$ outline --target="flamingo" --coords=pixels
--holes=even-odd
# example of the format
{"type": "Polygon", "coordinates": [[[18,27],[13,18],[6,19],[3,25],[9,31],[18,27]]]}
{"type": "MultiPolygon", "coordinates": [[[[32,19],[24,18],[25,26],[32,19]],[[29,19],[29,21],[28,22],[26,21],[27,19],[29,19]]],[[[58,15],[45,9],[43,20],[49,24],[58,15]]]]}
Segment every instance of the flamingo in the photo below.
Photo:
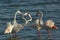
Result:
{"type": "MultiPolygon", "coordinates": [[[[58,29],[54,22],[52,21],[54,20],[48,20],[44,22],[43,23],[42,17],[43,19],[43,12],[42,11],[38,11],[36,15],[36,16],[40,16],[40,18],[35,20],[33,25],[29,27],[37,28],[38,32],[38,34],[40,34],[40,29],[46,29],[48,32],[48,36],[52,35],[50,33],[50,29],[54,29],[54,30],[58,29]]],[[[41,35],[37,35],[39,36],[41,35]]]]}
{"type": "Polygon", "coordinates": [[[16,17],[17,13],[22,13],[18,10],[15,15],[14,20],[12,25],[11,22],[9,22],[7,23],[7,27],[4,32],[4,34],[9,33],[11,33],[13,28],[16,23],[16,17]]]}
{"type": "MultiPolygon", "coordinates": [[[[25,22],[23,25],[17,23],[16,19],[16,15],[19,14],[23,14],[19,11],[17,11],[14,18],[13,23],[12,25],[11,22],[8,22],[7,28],[5,30],[4,34],[8,33],[12,33],[12,32],[16,33],[22,29],[25,27],[23,26],[26,26],[30,20],[31,22],[32,20],[32,18],[30,14],[26,13],[24,14],[22,18],[26,21],[25,22]],[[31,19],[27,20],[23,17],[25,16],[29,16],[30,18],[31,19]]],[[[16,35],[16,34],[15,33],[15,35],[16,35]]]]}
{"type": "Polygon", "coordinates": [[[16,33],[22,29],[27,25],[29,21],[32,21],[32,19],[31,15],[26,12],[23,16],[22,18],[26,21],[25,22],[25,23],[21,25],[22,24],[18,24],[16,21],[17,25],[17,27],[15,24],[13,30],[17,32],[16,33]],[[23,17],[25,16],[29,16],[31,18],[28,20],[26,20],[27,19],[23,17]]]}

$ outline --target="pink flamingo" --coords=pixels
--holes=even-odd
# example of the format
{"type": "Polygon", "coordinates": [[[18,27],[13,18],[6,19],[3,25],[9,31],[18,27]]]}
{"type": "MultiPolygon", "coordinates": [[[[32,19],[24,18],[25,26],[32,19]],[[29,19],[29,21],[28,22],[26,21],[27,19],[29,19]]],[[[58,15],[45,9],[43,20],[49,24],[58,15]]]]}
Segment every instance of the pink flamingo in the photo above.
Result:
{"type": "MultiPolygon", "coordinates": [[[[40,29],[43,28],[41,29],[46,29],[48,32],[48,36],[52,35],[50,33],[50,29],[56,30],[57,29],[58,29],[54,22],[52,21],[54,20],[48,20],[43,23],[42,17],[43,19],[43,13],[40,11],[38,11],[36,15],[36,16],[40,16],[40,18],[35,20],[34,24],[31,26],[29,27],[37,28],[38,32],[38,34],[40,34],[40,29]]],[[[39,36],[40,36],[41,35],[39,35],[39,36]]]]}

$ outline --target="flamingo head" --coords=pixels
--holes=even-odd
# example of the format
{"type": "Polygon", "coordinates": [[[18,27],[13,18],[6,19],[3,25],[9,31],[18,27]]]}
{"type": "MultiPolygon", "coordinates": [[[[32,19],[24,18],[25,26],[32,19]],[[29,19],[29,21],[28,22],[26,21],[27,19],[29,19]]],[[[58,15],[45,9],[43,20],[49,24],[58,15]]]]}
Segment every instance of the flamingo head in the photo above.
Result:
{"type": "Polygon", "coordinates": [[[17,12],[15,13],[22,14],[21,11],[17,10],[17,12]]]}
{"type": "Polygon", "coordinates": [[[24,15],[24,17],[25,17],[27,21],[32,21],[31,13],[30,15],[27,11],[24,15]]]}
{"type": "Polygon", "coordinates": [[[38,10],[36,14],[36,16],[43,16],[43,12],[40,10],[38,10]]]}
{"type": "Polygon", "coordinates": [[[47,20],[45,24],[46,26],[52,29],[58,29],[54,22],[51,20],[47,20]]]}
{"type": "Polygon", "coordinates": [[[26,16],[27,15],[28,17],[29,13],[27,11],[24,15],[26,16]]]}

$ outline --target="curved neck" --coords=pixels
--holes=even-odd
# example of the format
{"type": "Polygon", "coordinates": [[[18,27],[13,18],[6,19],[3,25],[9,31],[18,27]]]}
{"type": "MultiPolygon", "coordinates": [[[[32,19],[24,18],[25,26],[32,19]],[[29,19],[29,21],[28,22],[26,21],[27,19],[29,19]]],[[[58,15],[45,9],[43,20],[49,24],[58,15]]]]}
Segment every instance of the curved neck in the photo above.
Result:
{"type": "Polygon", "coordinates": [[[31,19],[27,20],[28,22],[33,20],[32,19],[32,18],[30,14],[28,15],[30,18],[31,19]]]}
{"type": "Polygon", "coordinates": [[[27,25],[29,21],[32,21],[32,18],[30,14],[27,15],[31,18],[28,20],[26,20],[23,15],[23,18],[25,21],[24,27],[25,26],[27,25]]]}
{"type": "Polygon", "coordinates": [[[17,13],[15,13],[14,20],[13,24],[14,23],[16,22],[16,17],[17,13]]]}
{"type": "Polygon", "coordinates": [[[40,16],[40,21],[42,21],[43,16],[42,12],[40,16]]]}
{"type": "Polygon", "coordinates": [[[25,20],[25,22],[24,26],[26,26],[27,25],[29,21],[25,20]]]}
{"type": "Polygon", "coordinates": [[[25,26],[26,26],[28,22],[24,17],[23,18],[25,21],[26,22],[22,25],[25,26]]]}
{"type": "Polygon", "coordinates": [[[18,13],[21,14],[23,14],[18,10],[15,14],[14,18],[14,22],[16,20],[16,16],[18,13]]]}
{"type": "Polygon", "coordinates": [[[42,22],[43,14],[44,13],[40,12],[40,16],[39,23],[41,26],[42,22]]]}

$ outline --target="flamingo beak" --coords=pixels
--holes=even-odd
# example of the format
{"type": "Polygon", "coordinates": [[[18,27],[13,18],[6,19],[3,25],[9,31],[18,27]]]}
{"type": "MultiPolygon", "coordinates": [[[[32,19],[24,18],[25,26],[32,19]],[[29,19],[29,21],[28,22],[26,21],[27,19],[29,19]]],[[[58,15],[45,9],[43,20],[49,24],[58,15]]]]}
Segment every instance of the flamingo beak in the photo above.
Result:
{"type": "Polygon", "coordinates": [[[57,26],[53,25],[55,26],[52,26],[52,29],[58,29],[57,26]]]}

